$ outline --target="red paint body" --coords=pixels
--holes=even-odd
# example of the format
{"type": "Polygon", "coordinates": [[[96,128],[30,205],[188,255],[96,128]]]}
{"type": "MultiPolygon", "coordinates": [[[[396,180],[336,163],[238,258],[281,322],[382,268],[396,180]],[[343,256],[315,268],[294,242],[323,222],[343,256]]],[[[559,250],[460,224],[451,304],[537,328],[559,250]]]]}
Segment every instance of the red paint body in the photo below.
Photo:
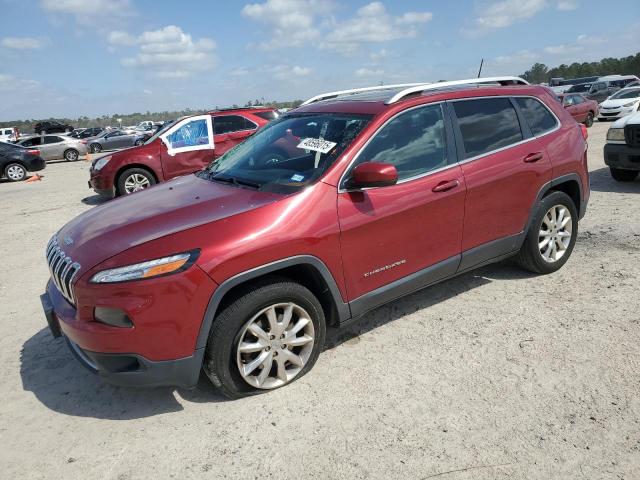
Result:
{"type": "Polygon", "coordinates": [[[274,112],[273,108],[248,108],[209,112],[214,123],[216,117],[233,115],[244,117],[256,124],[258,128],[223,134],[213,134],[215,149],[206,149],[177,153],[170,156],[165,145],[159,137],[151,143],[118,151],[110,154],[111,160],[100,171],[90,170],[90,186],[98,193],[108,196],[114,196],[118,178],[122,172],[128,168],[139,167],[147,170],[152,173],[157,182],[163,182],[179,176],[195,172],[202,169],[224,153],[256,132],[269,122],[256,114],[266,112],[274,112]]]}
{"type": "MultiPolygon", "coordinates": [[[[415,96],[391,105],[378,101],[328,101],[299,108],[296,112],[346,112],[375,114],[372,121],[316,183],[292,195],[268,193],[212,182],[193,176],[184,176],[127,197],[120,198],[82,214],[60,230],[57,238],[73,237],[74,243],[63,250],[83,267],[75,286],[77,309],[67,302],[50,282],[48,289],[64,333],[85,350],[109,353],[135,353],[151,360],[168,360],[192,356],[208,302],[220,284],[241,273],[283,259],[301,255],[314,256],[326,265],[338,288],[342,301],[346,304],[375,289],[487,243],[523,232],[542,185],[567,173],[578,174],[582,184],[582,203],[588,201],[589,187],[586,165],[586,144],[575,121],[547,91],[539,87],[517,86],[448,91],[415,96]],[[389,186],[356,191],[339,190],[339,180],[358,151],[390,117],[413,106],[461,98],[528,94],[543,100],[561,122],[559,130],[468,162],[456,163],[419,178],[389,186]],[[196,264],[184,272],[160,278],[113,284],[93,284],[88,281],[96,272],[195,249],[201,249],[196,264]],[[114,328],[93,320],[94,306],[119,307],[131,317],[135,328],[114,328]],[[366,275],[378,267],[394,266],[373,275],[366,275]]],[[[125,158],[143,157],[162,180],[169,175],[155,144],[129,150],[125,158]]]]}

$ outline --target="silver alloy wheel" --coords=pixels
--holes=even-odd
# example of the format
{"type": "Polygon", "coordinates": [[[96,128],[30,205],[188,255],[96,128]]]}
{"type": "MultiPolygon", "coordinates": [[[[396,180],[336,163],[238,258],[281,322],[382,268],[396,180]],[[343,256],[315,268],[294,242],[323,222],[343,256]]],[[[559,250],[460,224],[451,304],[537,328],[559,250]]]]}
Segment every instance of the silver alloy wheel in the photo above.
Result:
{"type": "Polygon", "coordinates": [[[242,330],[236,351],[237,365],[241,376],[251,386],[261,389],[272,389],[290,382],[300,373],[312,354],[315,338],[314,326],[310,316],[305,309],[294,303],[289,302],[271,305],[261,310],[249,320],[242,330]]]}
{"type": "Polygon", "coordinates": [[[128,176],[125,180],[124,187],[127,194],[135,192],[148,188],[150,185],[149,179],[141,174],[135,173],[128,176]]]}
{"type": "Polygon", "coordinates": [[[6,169],[6,174],[8,178],[14,181],[18,181],[23,179],[26,175],[26,170],[22,167],[19,165],[11,165],[6,169]]]}
{"type": "Polygon", "coordinates": [[[65,154],[65,159],[68,161],[76,161],[78,158],[78,152],[74,150],[68,150],[65,154]]]}
{"type": "Polygon", "coordinates": [[[539,237],[538,242],[540,254],[544,260],[550,263],[556,262],[564,256],[570,244],[572,236],[572,219],[569,209],[563,205],[553,205],[546,213],[543,217],[539,232],[539,237]]]}

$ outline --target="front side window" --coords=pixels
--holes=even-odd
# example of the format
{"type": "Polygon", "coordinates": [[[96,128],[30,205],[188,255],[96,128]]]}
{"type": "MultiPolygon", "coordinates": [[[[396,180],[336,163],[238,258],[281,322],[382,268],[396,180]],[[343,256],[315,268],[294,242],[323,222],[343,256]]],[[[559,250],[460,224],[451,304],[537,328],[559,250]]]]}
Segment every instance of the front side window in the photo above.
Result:
{"type": "Polygon", "coordinates": [[[22,146],[27,147],[31,147],[41,145],[42,137],[33,137],[21,143],[22,146]]]}
{"type": "Polygon", "coordinates": [[[208,145],[209,142],[207,120],[203,119],[199,119],[184,124],[168,136],[167,139],[172,149],[208,145]]]}
{"type": "Polygon", "coordinates": [[[396,167],[399,181],[418,176],[447,165],[446,140],[444,118],[441,105],[437,104],[413,109],[400,114],[391,120],[380,130],[360,153],[356,162],[352,167],[363,162],[389,163],[396,167]]]}
{"type": "Polygon", "coordinates": [[[253,114],[265,120],[270,121],[277,119],[280,115],[275,111],[266,111],[262,112],[256,112],[253,114]]]}
{"type": "Polygon", "coordinates": [[[211,181],[229,184],[241,188],[250,188],[284,194],[294,193],[317,181],[322,175],[340,156],[370,121],[371,115],[331,113],[315,114],[292,114],[275,120],[249,138],[228,151],[198,175],[211,181]]]}
{"type": "Polygon", "coordinates": [[[500,97],[459,101],[453,102],[453,106],[461,132],[465,153],[465,159],[474,157],[515,144],[523,140],[522,132],[515,109],[508,98],[500,97]]]}
{"type": "MultiPolygon", "coordinates": [[[[533,134],[537,136],[554,129],[557,125],[557,122],[554,116],[549,111],[539,100],[528,97],[517,97],[515,100],[530,128],[533,134]]],[[[576,96],[572,96],[575,103],[578,103],[576,96]]]]}
{"type": "Polygon", "coordinates": [[[580,95],[573,95],[573,103],[577,105],[583,103],[584,103],[585,99],[580,95]]]}

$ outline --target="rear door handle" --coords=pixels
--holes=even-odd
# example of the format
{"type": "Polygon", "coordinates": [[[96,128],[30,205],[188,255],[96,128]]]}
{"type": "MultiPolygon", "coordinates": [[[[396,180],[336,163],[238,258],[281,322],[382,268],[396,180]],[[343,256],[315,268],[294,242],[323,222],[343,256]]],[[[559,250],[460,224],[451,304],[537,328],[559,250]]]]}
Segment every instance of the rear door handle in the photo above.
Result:
{"type": "Polygon", "coordinates": [[[444,192],[452,189],[458,186],[459,186],[460,183],[458,179],[454,179],[454,180],[443,181],[438,183],[437,185],[432,188],[433,193],[434,192],[444,192]]]}
{"type": "Polygon", "coordinates": [[[529,163],[537,162],[543,158],[543,153],[541,152],[534,152],[536,153],[531,153],[525,156],[523,159],[524,162],[529,163]]]}

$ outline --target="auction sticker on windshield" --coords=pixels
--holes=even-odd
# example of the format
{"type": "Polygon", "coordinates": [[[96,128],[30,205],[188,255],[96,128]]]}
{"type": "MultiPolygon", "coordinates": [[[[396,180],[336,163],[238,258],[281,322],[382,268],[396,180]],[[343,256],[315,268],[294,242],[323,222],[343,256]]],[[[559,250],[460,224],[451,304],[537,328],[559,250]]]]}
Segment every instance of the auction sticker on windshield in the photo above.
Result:
{"type": "Polygon", "coordinates": [[[327,153],[337,145],[337,143],[325,140],[321,138],[306,138],[297,145],[297,148],[319,152],[325,154],[327,153]]]}

